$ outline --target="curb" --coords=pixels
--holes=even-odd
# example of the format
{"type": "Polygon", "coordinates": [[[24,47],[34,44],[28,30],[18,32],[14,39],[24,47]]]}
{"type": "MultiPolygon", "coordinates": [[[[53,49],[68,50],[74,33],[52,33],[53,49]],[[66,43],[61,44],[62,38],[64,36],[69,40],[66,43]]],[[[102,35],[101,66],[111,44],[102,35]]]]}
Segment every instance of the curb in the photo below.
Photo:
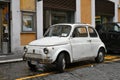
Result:
{"type": "Polygon", "coordinates": [[[0,64],[8,63],[17,62],[23,61],[23,58],[18,58],[20,59],[14,59],[4,60],[0,60],[0,64]]]}

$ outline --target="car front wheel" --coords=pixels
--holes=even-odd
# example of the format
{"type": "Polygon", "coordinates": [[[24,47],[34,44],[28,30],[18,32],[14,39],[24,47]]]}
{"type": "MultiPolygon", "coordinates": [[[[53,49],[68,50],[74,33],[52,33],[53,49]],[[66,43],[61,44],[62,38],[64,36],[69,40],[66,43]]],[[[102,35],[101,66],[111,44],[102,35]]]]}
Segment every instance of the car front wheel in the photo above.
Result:
{"type": "Polygon", "coordinates": [[[95,57],[95,61],[98,63],[100,63],[104,62],[105,52],[103,49],[100,49],[98,52],[98,54],[96,58],[95,57]]]}
{"type": "Polygon", "coordinates": [[[64,72],[65,66],[66,68],[66,60],[64,54],[60,54],[58,57],[56,64],[56,67],[59,72],[64,72]]]}
{"type": "Polygon", "coordinates": [[[27,62],[29,67],[31,68],[29,69],[34,69],[32,70],[36,69],[36,65],[32,64],[31,61],[29,61],[27,62]]]}

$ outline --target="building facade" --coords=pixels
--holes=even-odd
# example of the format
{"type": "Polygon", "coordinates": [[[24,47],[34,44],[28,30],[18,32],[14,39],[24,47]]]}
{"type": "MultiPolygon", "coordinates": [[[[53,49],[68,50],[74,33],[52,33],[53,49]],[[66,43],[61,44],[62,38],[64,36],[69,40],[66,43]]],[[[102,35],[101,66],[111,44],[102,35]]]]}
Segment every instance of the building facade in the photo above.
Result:
{"type": "Polygon", "coordinates": [[[23,46],[34,40],[41,38],[48,27],[53,24],[60,23],[86,23],[91,24],[95,26],[98,23],[111,22],[116,21],[114,22],[120,21],[120,7],[119,0],[0,0],[0,54],[6,54],[10,52],[15,53],[21,53],[23,50],[23,46]],[[100,6],[103,5],[102,7],[100,6]]]}
{"type": "Polygon", "coordinates": [[[120,0],[118,0],[118,22],[120,22],[120,0]]]}

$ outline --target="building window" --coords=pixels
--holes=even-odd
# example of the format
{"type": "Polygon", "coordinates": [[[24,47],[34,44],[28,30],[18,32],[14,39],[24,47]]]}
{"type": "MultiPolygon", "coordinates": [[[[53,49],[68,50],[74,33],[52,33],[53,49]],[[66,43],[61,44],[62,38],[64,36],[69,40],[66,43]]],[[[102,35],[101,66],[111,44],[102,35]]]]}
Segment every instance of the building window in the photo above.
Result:
{"type": "Polygon", "coordinates": [[[50,25],[61,23],[74,23],[74,11],[66,11],[52,10],[44,10],[44,31],[43,29],[44,33],[50,25]]]}
{"type": "Polygon", "coordinates": [[[35,14],[34,13],[26,12],[22,12],[22,32],[34,32],[35,30],[35,14]]]}

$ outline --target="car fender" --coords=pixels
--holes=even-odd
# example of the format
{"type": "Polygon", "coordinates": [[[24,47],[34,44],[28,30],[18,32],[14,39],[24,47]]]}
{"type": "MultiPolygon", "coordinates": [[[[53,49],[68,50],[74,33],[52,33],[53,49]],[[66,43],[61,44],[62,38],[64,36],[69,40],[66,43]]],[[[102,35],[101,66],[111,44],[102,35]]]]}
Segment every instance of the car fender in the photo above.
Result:
{"type": "Polygon", "coordinates": [[[104,44],[100,44],[102,45],[99,45],[98,50],[98,52],[100,48],[104,48],[106,54],[107,51],[106,48],[104,44]]]}
{"type": "Polygon", "coordinates": [[[72,55],[71,51],[72,53],[71,49],[63,48],[59,48],[61,49],[58,49],[52,57],[54,63],[61,52],[67,52],[69,54],[70,58],[70,62],[72,62],[73,58],[72,60],[72,55]]]}

